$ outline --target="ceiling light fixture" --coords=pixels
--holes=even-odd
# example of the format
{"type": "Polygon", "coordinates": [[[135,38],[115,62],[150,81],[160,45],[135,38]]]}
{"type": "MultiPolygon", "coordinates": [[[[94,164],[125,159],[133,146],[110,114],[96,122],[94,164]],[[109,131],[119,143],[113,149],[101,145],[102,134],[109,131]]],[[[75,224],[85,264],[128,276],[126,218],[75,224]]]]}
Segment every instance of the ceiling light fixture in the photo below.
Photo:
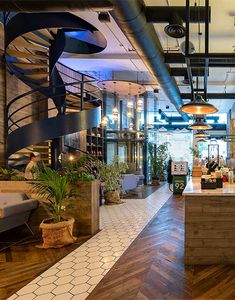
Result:
{"type": "Polygon", "coordinates": [[[202,130],[198,130],[194,135],[195,138],[204,138],[209,136],[209,134],[202,130]]]}
{"type": "Polygon", "coordinates": [[[127,112],[127,118],[131,118],[132,117],[132,113],[131,112],[127,112]]]}
{"type": "Polygon", "coordinates": [[[199,115],[203,115],[216,113],[218,110],[215,106],[207,102],[203,99],[201,95],[197,95],[195,99],[186,104],[185,104],[179,109],[183,112],[188,114],[199,115]]]}
{"type": "Polygon", "coordinates": [[[101,120],[101,124],[104,128],[105,127],[107,126],[109,122],[107,116],[103,116],[101,120]]]}
{"type": "Polygon", "coordinates": [[[212,126],[209,125],[204,118],[197,118],[194,123],[189,126],[188,129],[195,130],[207,130],[212,129],[212,126]]]}

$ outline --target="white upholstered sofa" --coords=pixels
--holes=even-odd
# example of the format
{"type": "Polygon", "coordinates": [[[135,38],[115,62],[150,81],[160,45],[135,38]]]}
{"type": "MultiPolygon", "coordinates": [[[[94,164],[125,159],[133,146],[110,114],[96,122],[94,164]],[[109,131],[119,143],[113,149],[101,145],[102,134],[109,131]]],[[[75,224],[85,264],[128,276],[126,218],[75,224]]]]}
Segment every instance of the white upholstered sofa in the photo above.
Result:
{"type": "Polygon", "coordinates": [[[24,224],[28,226],[27,223],[31,212],[38,207],[38,201],[34,199],[28,199],[26,195],[21,193],[0,193],[0,233],[24,224]]]}

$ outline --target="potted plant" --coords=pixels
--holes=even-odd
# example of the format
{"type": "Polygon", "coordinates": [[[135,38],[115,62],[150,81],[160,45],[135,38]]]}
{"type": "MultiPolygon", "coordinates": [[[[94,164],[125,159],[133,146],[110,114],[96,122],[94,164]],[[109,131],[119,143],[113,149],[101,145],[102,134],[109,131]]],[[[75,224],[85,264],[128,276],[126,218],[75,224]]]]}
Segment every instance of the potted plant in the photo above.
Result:
{"type": "Polygon", "coordinates": [[[154,145],[151,143],[149,143],[149,150],[150,162],[152,170],[152,184],[154,185],[158,185],[160,182],[165,180],[165,173],[167,164],[168,150],[168,143],[166,142],[154,148],[154,145]]]}
{"type": "Polygon", "coordinates": [[[100,167],[99,176],[102,183],[103,183],[105,204],[108,205],[119,204],[123,203],[120,198],[121,187],[120,186],[120,182],[122,174],[125,173],[128,168],[127,164],[123,162],[120,162],[120,161],[117,155],[110,164],[104,164],[104,162],[101,168],[100,167]]]}
{"type": "Polygon", "coordinates": [[[19,172],[16,170],[12,169],[8,169],[0,168],[0,179],[1,181],[16,180],[22,180],[22,176],[19,176],[19,172]]]}
{"type": "Polygon", "coordinates": [[[40,228],[42,232],[43,243],[42,248],[59,248],[69,244],[73,243],[77,240],[73,235],[74,218],[63,218],[63,215],[67,207],[65,204],[67,199],[73,196],[73,192],[69,186],[69,178],[65,175],[61,175],[55,171],[44,165],[42,171],[38,171],[36,175],[37,180],[30,182],[33,191],[43,198],[42,202],[51,217],[42,221],[40,228]]]}

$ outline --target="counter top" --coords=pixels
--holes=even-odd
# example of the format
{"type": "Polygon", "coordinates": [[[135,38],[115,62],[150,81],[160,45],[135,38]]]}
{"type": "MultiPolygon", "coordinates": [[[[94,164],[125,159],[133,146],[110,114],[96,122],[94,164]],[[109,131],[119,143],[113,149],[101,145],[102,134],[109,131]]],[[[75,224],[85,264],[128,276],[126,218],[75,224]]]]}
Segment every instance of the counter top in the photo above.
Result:
{"type": "Polygon", "coordinates": [[[210,196],[215,196],[222,195],[231,196],[235,196],[235,183],[231,184],[227,183],[228,182],[224,183],[223,188],[211,189],[213,190],[207,189],[201,189],[201,178],[191,178],[188,182],[185,189],[183,193],[184,196],[203,196],[201,195],[210,196]]]}

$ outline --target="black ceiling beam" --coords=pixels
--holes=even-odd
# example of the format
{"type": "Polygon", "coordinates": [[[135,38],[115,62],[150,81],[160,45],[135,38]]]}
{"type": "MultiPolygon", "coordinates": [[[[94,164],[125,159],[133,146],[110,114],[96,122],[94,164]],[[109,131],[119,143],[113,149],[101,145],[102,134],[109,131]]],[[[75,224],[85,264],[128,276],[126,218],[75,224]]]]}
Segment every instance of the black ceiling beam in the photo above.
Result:
{"type": "MultiPolygon", "coordinates": [[[[235,93],[208,93],[207,96],[208,99],[229,99],[234,100],[235,98],[235,93]]],[[[182,99],[191,99],[191,93],[182,93],[181,96],[182,99]]]]}
{"type": "MultiPolygon", "coordinates": [[[[145,9],[145,13],[147,22],[152,23],[166,23],[170,21],[172,17],[172,13],[174,13],[178,15],[185,23],[186,21],[186,13],[185,6],[146,6],[145,9]]],[[[190,9],[190,23],[205,23],[206,11],[204,6],[191,6],[190,9]]]]}
{"type": "Polygon", "coordinates": [[[113,9],[113,5],[111,1],[107,0],[63,0],[45,0],[41,1],[29,0],[0,0],[0,11],[28,12],[47,12],[45,11],[63,12],[67,10],[69,11],[86,10],[90,9],[96,11],[108,11],[113,9]]]}
{"type": "MultiPolygon", "coordinates": [[[[185,76],[187,73],[187,68],[170,68],[170,75],[173,76],[185,76]]],[[[192,76],[204,76],[204,69],[202,68],[192,68],[192,76]]]]}
{"type": "MultiPolygon", "coordinates": [[[[211,53],[209,56],[209,67],[221,67],[234,66],[235,64],[235,54],[227,53],[211,53]]],[[[165,53],[165,63],[172,64],[185,64],[185,57],[183,54],[179,53],[165,53]]],[[[189,55],[189,56],[191,60],[191,66],[194,67],[204,67],[205,63],[204,58],[205,60],[205,55],[197,54],[192,54],[194,55],[189,55]],[[194,56],[195,60],[194,62],[191,58],[194,56]]]]}

